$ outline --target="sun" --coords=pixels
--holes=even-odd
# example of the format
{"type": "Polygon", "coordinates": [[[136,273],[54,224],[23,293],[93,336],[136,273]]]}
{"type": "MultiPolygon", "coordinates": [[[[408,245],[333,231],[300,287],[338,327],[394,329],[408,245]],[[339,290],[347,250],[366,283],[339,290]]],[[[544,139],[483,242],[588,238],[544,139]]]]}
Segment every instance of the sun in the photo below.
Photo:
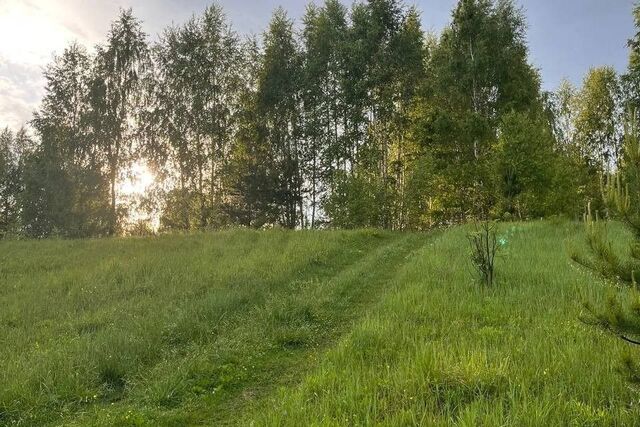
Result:
{"type": "Polygon", "coordinates": [[[120,182],[119,189],[119,193],[124,197],[128,198],[145,196],[146,194],[155,182],[155,176],[148,166],[148,165],[142,162],[138,162],[133,164],[125,174],[124,179],[120,182]]]}
{"type": "Polygon", "coordinates": [[[142,202],[150,193],[156,182],[156,177],[148,165],[143,162],[136,162],[123,174],[123,178],[118,185],[118,203],[122,205],[127,205],[128,214],[125,222],[128,224],[125,228],[143,223],[156,233],[160,229],[160,213],[156,210],[150,211],[142,207],[142,202]]]}

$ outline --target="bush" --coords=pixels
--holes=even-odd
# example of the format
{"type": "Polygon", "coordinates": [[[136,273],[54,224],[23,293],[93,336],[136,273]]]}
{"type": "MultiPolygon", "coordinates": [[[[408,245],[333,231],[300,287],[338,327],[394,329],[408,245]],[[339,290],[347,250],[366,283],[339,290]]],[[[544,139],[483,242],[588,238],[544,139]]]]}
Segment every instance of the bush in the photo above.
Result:
{"type": "Polygon", "coordinates": [[[495,224],[486,221],[480,224],[476,224],[476,228],[475,232],[469,234],[468,237],[471,247],[471,261],[474,268],[477,272],[480,280],[482,284],[488,287],[492,287],[495,280],[495,260],[501,245],[498,240],[497,233],[495,229],[495,224]]]}

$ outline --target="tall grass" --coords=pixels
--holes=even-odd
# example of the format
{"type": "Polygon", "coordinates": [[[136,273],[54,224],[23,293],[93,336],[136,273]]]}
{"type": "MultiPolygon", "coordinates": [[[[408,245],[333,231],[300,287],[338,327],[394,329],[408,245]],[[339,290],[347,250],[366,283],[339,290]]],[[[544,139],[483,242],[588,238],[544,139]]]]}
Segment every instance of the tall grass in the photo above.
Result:
{"type": "Polygon", "coordinates": [[[386,233],[306,233],[233,231],[192,236],[94,241],[9,242],[0,245],[0,385],[0,423],[41,425],[88,412],[93,414],[81,423],[115,413],[117,418],[122,406],[124,417],[145,407],[153,413],[175,408],[201,396],[227,395],[253,378],[252,366],[274,349],[311,345],[322,322],[315,322],[317,303],[304,297],[322,297],[319,285],[376,249],[398,239],[386,233]]]}
{"type": "Polygon", "coordinates": [[[606,293],[604,284],[597,278],[573,265],[565,251],[565,242],[581,246],[584,236],[580,225],[536,223],[503,228],[502,233],[510,235],[506,251],[497,263],[499,287],[490,290],[473,287],[473,276],[467,272],[466,233],[464,228],[451,231],[416,253],[397,275],[395,292],[390,293],[337,345],[327,353],[317,367],[294,388],[284,388],[264,406],[257,409],[244,420],[259,425],[388,425],[537,426],[636,425],[640,418],[639,391],[629,388],[617,371],[620,353],[629,349],[623,344],[580,323],[581,302],[585,300],[600,301],[606,293]]]}
{"type": "MultiPolygon", "coordinates": [[[[635,425],[640,417],[640,391],[630,388],[618,371],[620,355],[634,349],[581,323],[582,302],[602,303],[612,291],[624,299],[628,290],[614,288],[569,259],[569,250],[585,248],[586,237],[580,224],[539,222],[502,226],[498,231],[505,244],[496,262],[497,287],[479,288],[469,264],[467,226],[432,235],[374,232],[267,232],[233,231],[187,236],[89,241],[2,242],[0,250],[0,425],[251,425],[470,425],[603,425],[635,425]]],[[[629,237],[616,227],[611,227],[612,239],[622,245],[629,237]]]]}

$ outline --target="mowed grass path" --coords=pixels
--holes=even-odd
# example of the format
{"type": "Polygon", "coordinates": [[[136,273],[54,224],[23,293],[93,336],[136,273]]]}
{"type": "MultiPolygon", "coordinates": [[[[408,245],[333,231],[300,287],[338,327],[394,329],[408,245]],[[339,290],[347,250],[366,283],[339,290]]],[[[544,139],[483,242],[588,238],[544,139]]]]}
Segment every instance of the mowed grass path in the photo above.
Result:
{"type": "Polygon", "coordinates": [[[128,239],[93,241],[6,242],[0,244],[0,424],[153,425],[209,424],[236,419],[240,410],[289,378],[297,378],[311,361],[307,359],[340,335],[371,304],[411,253],[427,241],[424,235],[405,235],[376,232],[268,232],[234,231],[190,236],[168,236],[152,239],[128,239]]]}
{"type": "MultiPolygon", "coordinates": [[[[380,232],[266,232],[234,231],[188,236],[95,241],[3,242],[0,251],[0,424],[41,425],[317,425],[425,425],[532,425],[640,425],[640,392],[630,387],[617,371],[622,353],[636,350],[580,323],[583,301],[602,303],[613,288],[570,262],[567,247],[584,248],[584,233],[580,224],[540,222],[502,226],[501,233],[509,242],[498,263],[498,288],[481,291],[470,275],[466,226],[435,234],[400,234],[380,232]]],[[[617,244],[623,247],[627,236],[616,230],[617,244]]],[[[628,290],[616,290],[622,298],[632,298],[628,290]]]]}

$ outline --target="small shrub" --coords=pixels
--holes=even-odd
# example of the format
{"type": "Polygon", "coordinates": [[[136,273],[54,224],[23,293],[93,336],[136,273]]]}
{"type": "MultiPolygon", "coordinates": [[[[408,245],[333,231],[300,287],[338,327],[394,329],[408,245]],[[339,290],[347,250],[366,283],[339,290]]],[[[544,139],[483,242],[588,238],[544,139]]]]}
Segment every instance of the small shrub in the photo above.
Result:
{"type": "Polygon", "coordinates": [[[482,284],[488,287],[493,286],[495,279],[495,260],[498,252],[501,247],[494,224],[490,223],[488,220],[480,224],[476,224],[475,232],[469,234],[468,237],[471,247],[471,261],[473,266],[477,273],[482,284]]]}

